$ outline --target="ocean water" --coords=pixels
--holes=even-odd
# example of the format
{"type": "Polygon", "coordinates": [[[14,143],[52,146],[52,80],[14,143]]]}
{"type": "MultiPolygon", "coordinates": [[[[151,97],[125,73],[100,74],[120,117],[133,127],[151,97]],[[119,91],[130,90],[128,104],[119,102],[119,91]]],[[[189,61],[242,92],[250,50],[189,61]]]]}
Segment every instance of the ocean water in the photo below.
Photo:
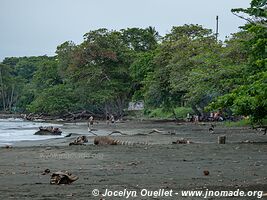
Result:
{"type": "Polygon", "coordinates": [[[59,127],[59,128],[63,125],[59,124],[56,124],[40,122],[36,122],[26,121],[22,119],[16,118],[10,118],[6,119],[0,119],[0,145],[13,144],[14,142],[23,141],[46,140],[44,139],[57,138],[64,137],[64,135],[60,136],[46,136],[34,135],[35,132],[38,131],[40,126],[52,126],[59,127]]]}

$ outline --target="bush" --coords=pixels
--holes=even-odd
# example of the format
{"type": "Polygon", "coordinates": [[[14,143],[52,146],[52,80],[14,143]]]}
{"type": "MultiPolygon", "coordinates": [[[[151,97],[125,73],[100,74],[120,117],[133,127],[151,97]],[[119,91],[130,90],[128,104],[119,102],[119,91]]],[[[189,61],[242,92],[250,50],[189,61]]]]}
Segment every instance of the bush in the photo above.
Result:
{"type": "Polygon", "coordinates": [[[68,111],[74,107],[75,103],[73,95],[71,89],[67,88],[63,85],[58,85],[44,90],[38,94],[37,98],[27,107],[28,111],[35,113],[42,113],[52,115],[58,115],[66,113],[68,111]]]}

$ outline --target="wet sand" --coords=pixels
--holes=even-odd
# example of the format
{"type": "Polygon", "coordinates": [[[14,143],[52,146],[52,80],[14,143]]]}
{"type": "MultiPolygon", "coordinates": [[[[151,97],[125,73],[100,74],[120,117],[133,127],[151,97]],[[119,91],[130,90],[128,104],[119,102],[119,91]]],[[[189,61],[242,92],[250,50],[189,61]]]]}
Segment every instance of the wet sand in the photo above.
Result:
{"type": "MultiPolygon", "coordinates": [[[[84,123],[68,126],[63,130],[67,133],[76,133],[69,138],[41,141],[16,143],[11,149],[0,148],[0,199],[127,199],[124,197],[92,197],[92,189],[99,189],[103,194],[106,189],[113,190],[121,190],[125,189],[139,191],[145,188],[152,190],[166,189],[178,192],[191,189],[202,190],[254,190],[267,191],[267,176],[266,172],[267,160],[267,137],[261,133],[247,128],[227,128],[216,125],[214,135],[208,132],[209,125],[197,124],[155,123],[149,122],[129,122],[108,126],[100,123],[95,125],[98,133],[105,134],[115,130],[128,134],[128,136],[111,136],[118,139],[132,143],[143,142],[148,142],[150,145],[132,145],[96,146],[92,144],[93,138],[88,132],[84,123]],[[49,185],[50,175],[42,175],[43,171],[48,168],[53,172],[60,170],[66,170],[78,176],[78,180],[69,185],[49,185]],[[90,142],[85,146],[68,146],[68,143],[74,139],[78,133],[87,134],[90,142]],[[190,139],[194,144],[170,144],[180,138],[190,139]],[[226,135],[226,144],[217,144],[218,135],[226,135]],[[148,133],[154,128],[164,132],[144,135],[148,133]],[[245,140],[253,141],[257,143],[240,143],[245,140]],[[203,173],[207,169],[210,173],[207,177],[203,173]]],[[[204,197],[182,197],[178,195],[173,197],[160,197],[155,199],[202,199],[204,197]]],[[[256,199],[256,197],[238,197],[228,199],[256,199]]],[[[134,199],[154,199],[156,198],[139,196],[134,199]]],[[[208,199],[218,199],[214,197],[208,199]]]]}

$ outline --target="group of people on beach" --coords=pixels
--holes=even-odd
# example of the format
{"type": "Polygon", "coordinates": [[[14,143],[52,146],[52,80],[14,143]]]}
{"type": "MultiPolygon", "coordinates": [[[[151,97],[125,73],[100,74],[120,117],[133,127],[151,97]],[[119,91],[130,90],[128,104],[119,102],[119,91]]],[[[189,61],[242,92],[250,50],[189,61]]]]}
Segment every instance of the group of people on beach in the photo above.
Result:
{"type": "Polygon", "coordinates": [[[110,123],[113,124],[115,123],[115,117],[111,114],[107,113],[106,116],[106,124],[109,125],[110,123]]]}
{"type": "Polygon", "coordinates": [[[222,111],[220,110],[216,112],[211,112],[210,115],[205,117],[197,115],[191,115],[189,112],[187,115],[187,121],[190,122],[208,121],[223,121],[224,119],[222,113],[222,111]]]}
{"type": "MultiPolygon", "coordinates": [[[[109,125],[110,123],[113,124],[115,123],[115,119],[114,115],[107,113],[106,116],[106,124],[109,125]]],[[[94,121],[94,117],[91,115],[88,120],[88,130],[91,131],[93,127],[94,121]]]]}

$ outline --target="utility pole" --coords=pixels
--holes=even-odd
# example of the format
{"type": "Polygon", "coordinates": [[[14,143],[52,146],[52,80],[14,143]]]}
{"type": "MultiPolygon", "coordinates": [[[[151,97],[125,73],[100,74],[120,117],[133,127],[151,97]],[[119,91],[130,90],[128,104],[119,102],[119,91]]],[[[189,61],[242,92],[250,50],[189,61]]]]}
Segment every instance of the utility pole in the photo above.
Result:
{"type": "Polygon", "coordinates": [[[219,29],[218,25],[219,27],[218,20],[219,22],[219,18],[220,17],[216,16],[216,31],[215,36],[216,34],[216,39],[218,42],[218,34],[219,36],[218,27],[219,29]]]}

